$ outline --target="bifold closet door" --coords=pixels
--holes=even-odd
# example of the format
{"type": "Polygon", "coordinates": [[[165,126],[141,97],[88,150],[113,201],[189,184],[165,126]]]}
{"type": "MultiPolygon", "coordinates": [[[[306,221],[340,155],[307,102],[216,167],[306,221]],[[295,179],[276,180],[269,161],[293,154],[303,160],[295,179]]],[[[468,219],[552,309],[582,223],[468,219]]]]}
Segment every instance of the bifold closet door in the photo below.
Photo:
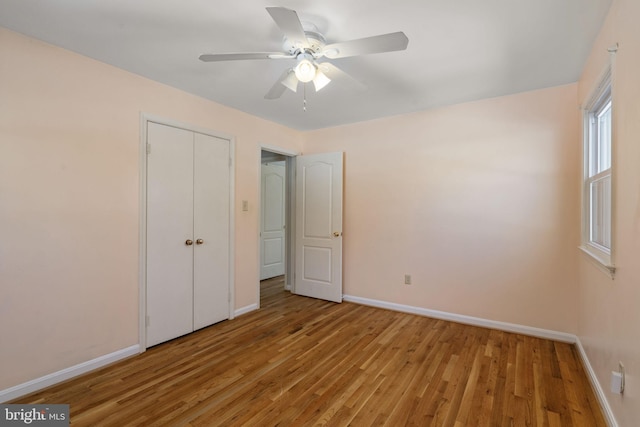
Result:
{"type": "Polygon", "coordinates": [[[194,217],[193,212],[193,169],[194,155],[193,132],[149,122],[147,130],[147,140],[151,148],[147,158],[147,225],[146,306],[147,324],[146,345],[151,346],[193,331],[193,244],[188,244],[193,238],[194,217]]]}

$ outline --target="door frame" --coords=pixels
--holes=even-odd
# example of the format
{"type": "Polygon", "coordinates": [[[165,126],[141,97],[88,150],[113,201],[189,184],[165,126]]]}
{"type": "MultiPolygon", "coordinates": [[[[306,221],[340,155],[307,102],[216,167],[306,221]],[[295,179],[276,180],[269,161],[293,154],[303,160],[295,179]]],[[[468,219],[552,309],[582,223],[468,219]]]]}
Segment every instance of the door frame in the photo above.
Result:
{"type": "MultiPolygon", "coordinates": [[[[285,213],[285,290],[294,291],[295,277],[295,163],[296,157],[303,153],[276,146],[261,143],[258,148],[258,194],[256,207],[261,210],[262,208],[262,178],[261,173],[262,163],[261,156],[263,151],[265,151],[286,156],[285,167],[286,182],[285,187],[286,198],[285,213]]],[[[261,228],[261,212],[258,212],[257,218],[258,242],[257,253],[258,279],[260,270],[261,258],[260,232],[261,228]]],[[[257,279],[256,289],[257,301],[256,308],[260,309],[260,280],[257,279]]]]}
{"type": "Polygon", "coordinates": [[[229,297],[229,321],[235,317],[235,255],[235,138],[231,135],[163,117],[141,112],[140,117],[139,164],[139,252],[138,262],[139,266],[138,288],[139,298],[139,334],[138,341],[140,352],[146,351],[146,284],[147,274],[146,255],[147,181],[147,124],[150,122],[182,129],[222,139],[229,141],[229,154],[230,158],[229,179],[229,279],[228,287],[229,297]]]}

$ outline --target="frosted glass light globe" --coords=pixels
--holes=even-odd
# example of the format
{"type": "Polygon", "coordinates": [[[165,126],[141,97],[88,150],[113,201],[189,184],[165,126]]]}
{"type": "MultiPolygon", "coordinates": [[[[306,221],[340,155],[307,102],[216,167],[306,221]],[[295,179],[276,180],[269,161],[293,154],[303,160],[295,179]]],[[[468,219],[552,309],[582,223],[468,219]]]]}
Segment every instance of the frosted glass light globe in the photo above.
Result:
{"type": "Polygon", "coordinates": [[[304,83],[308,82],[314,79],[316,72],[315,66],[312,62],[307,59],[302,59],[298,64],[295,69],[295,74],[298,80],[304,83]]]}

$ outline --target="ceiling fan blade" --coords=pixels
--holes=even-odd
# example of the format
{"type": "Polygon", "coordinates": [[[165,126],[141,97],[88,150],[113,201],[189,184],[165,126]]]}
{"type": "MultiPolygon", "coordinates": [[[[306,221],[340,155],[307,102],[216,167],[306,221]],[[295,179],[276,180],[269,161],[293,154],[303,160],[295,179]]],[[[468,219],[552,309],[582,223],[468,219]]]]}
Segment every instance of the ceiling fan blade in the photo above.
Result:
{"type": "Polygon", "coordinates": [[[326,45],[323,50],[324,56],[331,59],[341,58],[359,55],[379,53],[403,50],[407,48],[408,42],[407,36],[402,32],[391,33],[343,42],[326,45]]]}
{"type": "Polygon", "coordinates": [[[358,90],[365,90],[368,88],[362,83],[334,65],[328,62],[318,64],[318,71],[324,73],[325,76],[331,80],[340,80],[347,81],[358,90]]]}
{"type": "Polygon", "coordinates": [[[279,98],[284,92],[288,88],[296,93],[297,85],[298,81],[292,69],[287,69],[283,73],[271,88],[264,98],[270,100],[279,98]],[[293,82],[291,78],[292,76],[295,81],[295,85],[292,85],[293,82]]]}
{"type": "Polygon", "coordinates": [[[299,19],[297,13],[293,10],[282,7],[267,7],[266,9],[272,18],[284,34],[288,42],[291,43],[293,47],[300,48],[310,48],[309,43],[306,37],[302,24],[299,19]]]}
{"type": "Polygon", "coordinates": [[[286,59],[295,58],[294,56],[288,55],[281,52],[251,52],[247,53],[232,53],[210,54],[206,54],[200,55],[199,60],[206,62],[217,62],[221,61],[244,60],[271,59],[286,59]]]}

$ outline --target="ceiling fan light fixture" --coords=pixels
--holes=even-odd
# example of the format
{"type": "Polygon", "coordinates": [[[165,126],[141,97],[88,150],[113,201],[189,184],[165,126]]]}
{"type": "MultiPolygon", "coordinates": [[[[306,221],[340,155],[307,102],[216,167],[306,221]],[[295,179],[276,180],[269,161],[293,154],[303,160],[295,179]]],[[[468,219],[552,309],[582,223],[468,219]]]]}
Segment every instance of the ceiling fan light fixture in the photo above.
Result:
{"type": "Polygon", "coordinates": [[[315,77],[313,80],[314,85],[316,92],[320,90],[326,86],[331,80],[331,79],[326,76],[323,72],[318,69],[315,77]]]}
{"type": "Polygon", "coordinates": [[[283,7],[267,7],[266,10],[284,35],[281,52],[212,53],[200,55],[199,60],[206,62],[231,61],[239,60],[288,59],[296,59],[295,67],[286,69],[265,95],[265,99],[278,99],[287,89],[296,92],[300,82],[306,83],[313,81],[316,92],[326,86],[330,81],[347,78],[364,90],[364,86],[329,62],[323,63],[315,62],[323,57],[330,59],[346,58],[361,55],[398,51],[406,49],[409,41],[406,35],[400,31],[391,33],[334,43],[327,45],[325,37],[313,23],[301,21],[296,11],[283,7]]]}
{"type": "Polygon", "coordinates": [[[300,60],[298,64],[295,68],[295,74],[299,81],[305,83],[311,81],[315,78],[316,74],[316,68],[314,64],[309,60],[305,58],[305,59],[300,60]]]}
{"type": "Polygon", "coordinates": [[[281,81],[282,86],[283,85],[290,90],[294,92],[297,92],[297,87],[299,82],[293,70],[290,70],[286,78],[281,81]]]}

